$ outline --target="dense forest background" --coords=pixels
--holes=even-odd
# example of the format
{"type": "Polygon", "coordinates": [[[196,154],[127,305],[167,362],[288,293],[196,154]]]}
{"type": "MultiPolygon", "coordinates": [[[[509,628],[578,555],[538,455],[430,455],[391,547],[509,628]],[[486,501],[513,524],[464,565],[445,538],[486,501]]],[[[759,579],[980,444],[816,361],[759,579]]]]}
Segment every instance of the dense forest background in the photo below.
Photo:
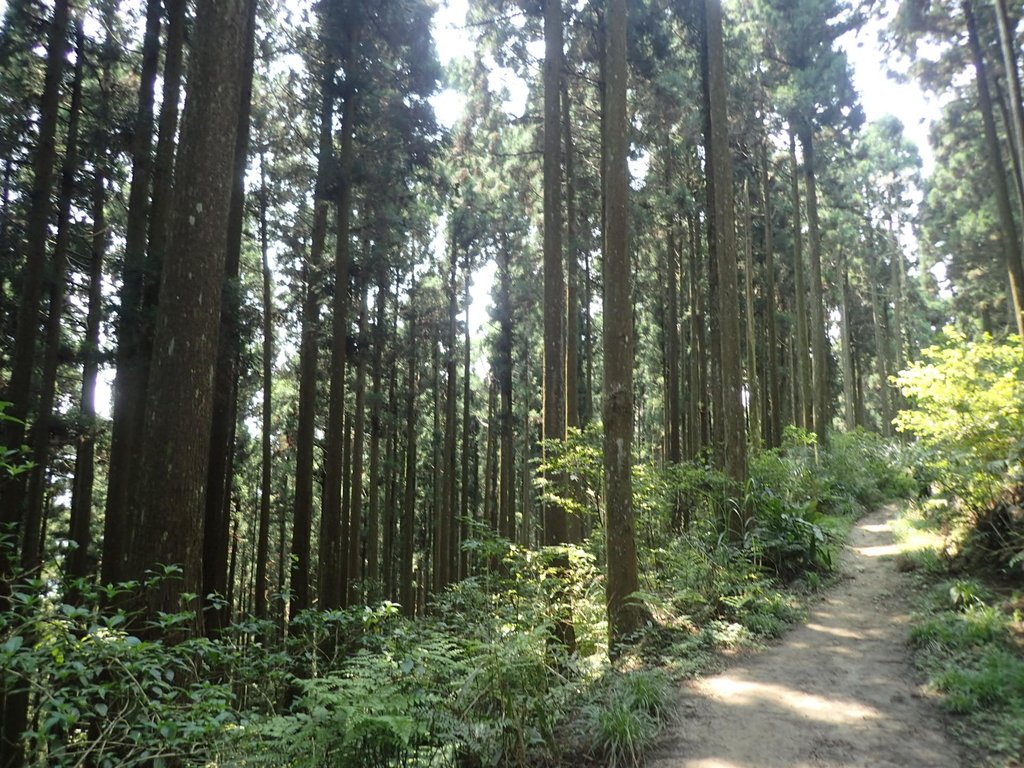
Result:
{"type": "MultiPolygon", "coordinates": [[[[1024,141],[1020,8],[1004,0],[862,3],[827,0],[470,1],[463,34],[469,55],[439,64],[429,0],[8,0],[0,24],[0,491],[4,765],[123,765],[225,758],[225,764],[533,764],[554,757],[559,736],[573,684],[651,719],[642,691],[663,684],[615,665],[638,647],[686,642],[664,640],[708,603],[770,623],[786,608],[762,586],[828,570],[830,529],[818,518],[941,480],[918,453],[956,431],[928,410],[927,375],[978,340],[977,371],[1018,371],[1024,319],[1024,141]],[[942,106],[930,136],[935,169],[925,178],[919,153],[893,116],[866,124],[840,38],[870,22],[880,29],[879,49],[942,106]],[[448,128],[433,110],[440,91],[464,108],[448,128]],[[490,317],[479,332],[470,318],[492,274],[490,317]],[[315,745],[305,757],[280,751],[298,742],[315,745]],[[524,104],[510,95],[511,81],[525,86],[524,104]]],[[[985,410],[985,452],[943,470],[960,509],[981,510],[1011,485],[1020,381],[985,410]]],[[[633,742],[592,737],[586,748],[628,763],[633,742]]],[[[960,412],[983,405],[986,387],[960,396],[960,412]]]]}

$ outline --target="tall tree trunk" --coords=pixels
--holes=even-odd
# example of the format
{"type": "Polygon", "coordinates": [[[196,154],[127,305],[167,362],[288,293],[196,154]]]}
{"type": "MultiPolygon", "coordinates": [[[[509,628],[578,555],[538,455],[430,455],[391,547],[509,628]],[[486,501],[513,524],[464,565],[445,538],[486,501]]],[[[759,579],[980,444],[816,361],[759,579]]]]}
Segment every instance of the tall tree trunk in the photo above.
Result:
{"type": "Polygon", "coordinates": [[[889,364],[888,343],[883,305],[880,299],[881,287],[875,284],[870,286],[871,294],[872,312],[878,370],[882,427],[882,434],[887,437],[892,436],[892,423],[894,416],[892,404],[892,392],[889,382],[890,368],[889,364]]]}
{"type": "MultiPolygon", "coordinates": [[[[259,232],[262,273],[262,328],[263,334],[262,355],[261,469],[259,522],[256,573],[255,615],[257,619],[266,619],[269,615],[268,606],[269,588],[268,577],[272,474],[271,432],[272,428],[272,381],[274,352],[273,331],[272,275],[269,260],[269,244],[267,211],[269,191],[266,184],[265,165],[265,155],[261,150],[260,157],[259,232]]],[[[225,537],[224,558],[226,563],[227,550],[225,537]]]]}
{"type": "MultiPolygon", "coordinates": [[[[240,270],[245,211],[245,179],[249,155],[252,89],[255,61],[256,0],[245,0],[246,20],[245,44],[233,158],[233,172],[230,205],[227,224],[226,253],[219,321],[219,337],[214,373],[213,407],[207,470],[203,550],[203,595],[225,595],[227,590],[229,515],[235,432],[238,416],[237,396],[241,349],[240,334],[240,315],[241,301],[240,270]]],[[[226,602],[206,605],[206,629],[211,635],[226,627],[230,620],[230,607],[226,602]]],[[[148,380],[147,365],[141,368],[139,380],[148,380]]]]}
{"type": "Polygon", "coordinates": [[[328,221],[330,173],[333,165],[332,150],[333,92],[334,66],[328,57],[324,63],[321,78],[318,160],[311,241],[309,259],[302,264],[304,288],[300,350],[299,408],[296,441],[296,465],[292,551],[291,586],[292,591],[291,618],[312,606],[310,575],[312,570],[311,551],[311,532],[313,513],[313,483],[317,380],[319,347],[317,341],[320,323],[320,309],[317,282],[323,258],[328,221]]]}
{"type": "Polygon", "coordinates": [[[852,334],[850,323],[851,300],[848,269],[845,255],[841,251],[839,267],[840,272],[842,296],[840,312],[842,354],[842,365],[844,400],[844,415],[845,425],[848,432],[853,431],[857,425],[855,407],[856,396],[854,362],[852,343],[852,334]]]}
{"type": "MultiPolygon", "coordinates": [[[[161,272],[167,249],[169,223],[173,201],[174,163],[176,148],[188,4],[187,0],[165,0],[167,26],[162,79],[162,93],[152,180],[152,197],[149,208],[148,247],[142,282],[141,305],[138,310],[140,325],[137,334],[137,387],[139,402],[144,404],[148,387],[161,272]]],[[[133,411],[135,423],[131,425],[133,444],[140,445],[143,438],[143,406],[133,411]]],[[[247,73],[243,82],[243,115],[247,125],[251,86],[247,73]]],[[[255,5],[249,11],[251,25],[255,25],[255,5]]],[[[247,63],[253,54],[246,51],[247,63]]],[[[231,506],[229,500],[225,499],[225,507],[231,506]]],[[[229,240],[229,260],[232,246],[229,240]]]]}
{"type": "Polygon", "coordinates": [[[969,45],[976,76],[980,110],[982,115],[1001,228],[1001,243],[1004,265],[1008,271],[1013,313],[1020,338],[1024,341],[1024,258],[1022,254],[1022,246],[1011,206],[1006,170],[1001,158],[1000,144],[994,117],[993,105],[987,73],[974,15],[972,0],[962,0],[961,5],[966,18],[969,45]]]}
{"type": "MultiPolygon", "coordinates": [[[[523,335],[523,358],[521,391],[523,395],[522,445],[520,461],[522,503],[519,541],[523,546],[531,547],[534,537],[532,472],[531,467],[531,446],[533,441],[531,419],[531,396],[532,386],[530,346],[529,338],[523,335]]],[[[509,522],[512,535],[509,540],[515,541],[515,519],[509,522]]]]}
{"type": "MultiPolygon", "coordinates": [[[[384,397],[382,390],[383,346],[386,340],[385,327],[387,320],[387,300],[389,292],[386,277],[382,276],[378,283],[375,303],[376,317],[373,336],[372,382],[371,387],[372,395],[370,423],[369,475],[366,553],[366,593],[368,602],[376,600],[380,593],[381,576],[380,557],[380,503],[382,482],[380,460],[383,427],[382,416],[384,397]]],[[[386,555],[390,556],[390,545],[386,549],[386,555]]],[[[385,533],[385,540],[390,537],[385,533]]]]}
{"type": "MultiPolygon", "coordinates": [[[[399,495],[403,472],[399,464],[399,414],[398,383],[399,359],[397,351],[400,337],[399,326],[401,292],[401,274],[396,270],[391,323],[391,338],[394,348],[389,351],[387,362],[388,395],[386,439],[387,445],[384,468],[385,495],[382,552],[382,566],[384,585],[384,594],[389,600],[397,601],[398,597],[396,580],[400,542],[398,537],[401,514],[399,495]]],[[[388,341],[382,338],[382,345],[388,341]]]]}
{"type": "Polygon", "coordinates": [[[809,338],[807,302],[807,288],[802,244],[803,240],[800,210],[799,171],[796,156],[796,134],[791,131],[789,144],[790,150],[792,214],[793,218],[792,227],[794,246],[793,258],[794,266],[796,329],[796,373],[797,379],[794,391],[798,402],[798,426],[809,431],[814,430],[812,387],[812,369],[809,354],[809,338]]]}
{"type": "MultiPolygon", "coordinates": [[[[722,409],[714,415],[722,424],[719,434],[722,441],[723,468],[737,491],[742,488],[746,478],[746,436],[744,426],[742,396],[742,368],[740,352],[739,302],[732,163],[728,142],[725,75],[721,7],[719,0],[704,0],[705,19],[704,93],[706,113],[706,144],[708,148],[708,202],[710,226],[709,241],[712,247],[712,264],[717,266],[718,302],[715,308],[718,318],[722,409]]],[[[730,533],[737,538],[742,537],[746,522],[747,510],[740,510],[728,520],[730,533]]]]}
{"type": "Polygon", "coordinates": [[[49,303],[43,348],[42,373],[36,417],[31,432],[32,457],[34,465],[28,474],[27,499],[23,521],[23,546],[21,562],[23,569],[30,572],[40,565],[44,546],[44,517],[47,481],[50,469],[51,439],[61,340],[61,328],[65,304],[72,207],[80,161],[79,134],[82,100],[82,85],[85,50],[84,30],[80,18],[76,23],[76,57],[66,141],[67,148],[61,175],[57,217],[57,232],[48,271],[49,303]]]}
{"type": "Polygon", "coordinates": [[[347,58],[344,68],[346,75],[341,125],[338,190],[336,205],[336,248],[334,268],[334,292],[333,296],[329,403],[325,443],[326,456],[324,506],[321,517],[327,522],[322,529],[320,567],[321,571],[320,606],[329,610],[343,606],[347,593],[347,569],[343,559],[341,530],[344,526],[341,493],[343,473],[346,351],[348,334],[349,270],[351,245],[352,187],[354,156],[354,127],[357,93],[351,78],[355,67],[359,35],[358,27],[351,26],[346,29],[347,58]]]}
{"type": "Polygon", "coordinates": [[[749,421],[748,432],[750,441],[756,448],[761,446],[762,411],[761,390],[757,369],[757,337],[755,311],[754,286],[753,232],[749,184],[745,181],[743,187],[744,222],[743,227],[744,236],[745,318],[746,322],[747,372],[746,386],[749,403],[749,421]]]}
{"type": "Polygon", "coordinates": [[[584,253],[583,338],[583,342],[585,385],[583,397],[581,416],[581,423],[584,427],[593,421],[594,404],[594,354],[593,325],[591,311],[593,299],[593,284],[591,272],[590,249],[585,249],[584,253]]]}
{"type": "MultiPolygon", "coordinates": [[[[682,417],[680,409],[680,349],[679,326],[678,254],[676,232],[676,219],[674,213],[669,215],[666,223],[665,276],[667,280],[665,300],[666,307],[665,330],[665,383],[666,391],[665,406],[666,460],[669,465],[676,465],[682,461],[681,437],[682,417]]],[[[665,191],[671,200],[675,185],[671,143],[666,135],[665,142],[665,191]]],[[[677,493],[672,502],[671,522],[674,530],[682,530],[684,513],[680,497],[677,493]]]]}
{"type": "MultiPolygon", "coordinates": [[[[69,0],[56,0],[47,40],[47,60],[39,112],[37,141],[33,151],[33,176],[25,237],[26,257],[19,284],[19,299],[10,377],[4,397],[10,404],[5,414],[14,418],[3,423],[3,445],[17,447],[25,443],[25,422],[31,409],[31,387],[40,325],[39,316],[46,279],[48,225],[52,208],[51,191],[56,154],[56,132],[59,115],[61,85],[66,65],[66,42],[69,20],[69,0]]],[[[0,531],[8,527],[14,531],[15,543],[22,527],[25,486],[23,477],[0,479],[0,531]]],[[[12,732],[9,727],[15,727],[14,721],[5,723],[1,744],[5,755],[10,751],[13,762],[0,762],[0,766],[18,765],[23,758],[20,745],[20,731],[12,732]]],[[[0,595],[4,594],[13,563],[0,562],[0,595]]]]}
{"type": "MultiPolygon", "coordinates": [[[[566,395],[566,428],[580,428],[581,420],[579,373],[580,369],[579,348],[580,338],[579,255],[580,250],[576,202],[575,149],[572,130],[572,118],[566,77],[564,71],[561,78],[562,100],[562,120],[564,136],[566,225],[566,345],[565,349],[566,361],[565,387],[566,395]]],[[[579,542],[582,538],[582,520],[575,514],[568,519],[570,541],[579,542]]]]}
{"type": "Polygon", "coordinates": [[[80,404],[82,416],[82,433],[76,449],[74,483],[72,489],[70,531],[75,547],[68,558],[67,574],[70,579],[81,579],[89,575],[91,569],[90,562],[93,491],[95,472],[95,452],[98,426],[96,420],[96,393],[100,356],[100,329],[103,311],[103,268],[109,236],[107,232],[105,210],[107,194],[107,149],[105,140],[101,139],[100,158],[96,164],[92,205],[92,234],[89,271],[89,293],[85,335],[80,353],[83,360],[82,386],[80,404]]]}
{"type": "Polygon", "coordinates": [[[130,489],[139,470],[141,431],[146,402],[146,394],[139,382],[141,313],[152,171],[152,150],[155,86],[159,63],[161,8],[160,0],[147,0],[137,110],[133,123],[131,145],[132,172],[125,235],[124,262],[119,312],[116,327],[115,377],[113,387],[111,440],[103,539],[102,578],[103,583],[117,583],[129,577],[126,567],[131,548],[131,536],[136,527],[129,517],[130,489]]]}
{"type": "MultiPolygon", "coordinates": [[[[563,52],[563,25],[561,0],[544,0],[544,32],[545,42],[544,87],[543,222],[544,280],[543,430],[545,459],[551,441],[564,441],[566,432],[565,343],[565,323],[566,305],[562,230],[563,216],[560,88],[563,52]]],[[[563,544],[567,539],[567,522],[564,507],[548,498],[544,503],[544,544],[549,545],[563,544]]],[[[548,478],[557,484],[558,478],[548,478]]]]}
{"type": "Polygon", "coordinates": [[[628,150],[629,128],[627,117],[627,5],[625,0],[606,0],[606,103],[604,121],[604,143],[608,154],[603,171],[605,207],[604,258],[604,422],[605,426],[604,469],[606,489],[607,573],[606,594],[610,653],[617,654],[624,642],[643,624],[644,612],[633,596],[639,587],[632,489],[633,395],[633,360],[634,340],[630,235],[628,150]]]}
{"type": "Polygon", "coordinates": [[[514,428],[513,395],[513,324],[511,298],[511,252],[505,236],[498,254],[498,291],[496,305],[496,314],[499,326],[494,371],[499,397],[499,403],[497,416],[499,461],[499,492],[497,508],[497,533],[511,541],[515,536],[514,487],[515,483],[514,470],[515,465],[513,432],[514,428]]]}
{"type": "Polygon", "coordinates": [[[761,144],[761,168],[762,210],[764,222],[764,240],[767,280],[766,279],[767,345],[765,360],[768,398],[766,405],[768,413],[768,432],[766,441],[768,448],[776,448],[781,444],[783,404],[781,394],[779,368],[780,370],[777,313],[776,277],[774,242],[773,208],[771,202],[771,187],[769,175],[769,158],[767,145],[761,144]]]}
{"type": "MultiPolygon", "coordinates": [[[[234,166],[234,153],[243,88],[244,54],[250,29],[247,0],[201,0],[197,6],[196,31],[180,144],[170,251],[176,256],[163,267],[151,379],[145,420],[147,434],[161,437],[144,443],[139,480],[131,501],[139,535],[132,551],[130,572],[140,578],[158,563],[177,564],[183,569],[180,578],[166,578],[147,592],[146,604],[149,614],[180,611],[182,593],[202,594],[202,548],[214,381],[210,374],[216,363],[219,322],[226,256],[226,241],[234,166]]],[[[181,635],[202,631],[202,614],[199,610],[181,635]]]]}
{"type": "Polygon", "coordinates": [[[453,232],[450,244],[450,263],[446,288],[448,303],[447,327],[445,338],[444,371],[445,375],[443,451],[441,459],[441,495],[438,507],[435,574],[435,590],[439,593],[453,581],[455,557],[452,544],[455,537],[457,485],[456,477],[457,409],[456,355],[458,306],[456,289],[457,271],[456,239],[453,232]]]}
{"type": "Polygon", "coordinates": [[[441,476],[442,460],[441,406],[440,343],[435,339],[432,343],[432,412],[431,469],[431,493],[430,516],[427,528],[429,545],[427,549],[432,567],[430,574],[431,580],[429,584],[424,583],[424,589],[431,589],[433,594],[438,591],[440,537],[438,530],[440,523],[440,511],[442,507],[442,481],[441,476]]]}
{"type": "Polygon", "coordinates": [[[1010,126],[1011,152],[1016,158],[1017,187],[1020,194],[1021,213],[1024,214],[1024,105],[1018,61],[1017,43],[1014,38],[1015,26],[1014,21],[1010,18],[1007,0],[995,0],[995,8],[1006,83],[1009,118],[1006,125],[1010,126]]]}
{"type": "MultiPolygon", "coordinates": [[[[576,199],[576,149],[573,136],[571,104],[568,87],[568,77],[564,65],[561,80],[562,100],[562,116],[565,169],[566,235],[566,360],[565,388],[566,394],[566,429],[580,429],[584,415],[585,403],[581,403],[580,322],[581,318],[580,283],[580,230],[586,227],[579,220],[576,199]]],[[[567,537],[570,542],[581,542],[585,535],[585,520],[580,514],[574,512],[567,515],[567,537]]],[[[589,399],[589,393],[584,397],[589,399]]]]}
{"type": "Polygon", "coordinates": [[[818,215],[818,206],[813,131],[808,125],[798,131],[804,158],[804,178],[805,182],[810,260],[810,277],[809,296],[811,300],[810,317],[810,337],[812,352],[813,413],[814,427],[819,445],[827,446],[830,415],[828,388],[829,357],[825,314],[823,274],[821,256],[821,242],[818,215]]]}
{"type": "Polygon", "coordinates": [[[415,278],[409,294],[408,345],[407,376],[408,380],[405,421],[405,445],[406,453],[405,484],[401,527],[399,581],[399,599],[404,616],[414,616],[416,612],[415,585],[413,579],[413,566],[415,539],[416,482],[417,474],[417,442],[418,422],[416,405],[418,384],[416,317],[414,304],[415,294],[415,278]]]}
{"type": "MultiPolygon", "coordinates": [[[[691,308],[690,328],[693,345],[691,352],[691,381],[694,388],[693,399],[693,420],[694,430],[692,459],[697,459],[702,451],[710,444],[711,436],[710,411],[709,407],[711,402],[707,362],[711,356],[707,354],[708,344],[704,293],[702,289],[700,247],[701,237],[696,216],[690,216],[689,232],[690,237],[689,254],[689,262],[691,278],[689,284],[689,301],[691,308]]],[[[689,524],[688,512],[684,510],[683,527],[687,528],[689,524]]]]}
{"type": "Polygon", "coordinates": [[[470,304],[470,286],[471,272],[469,260],[467,258],[464,288],[464,327],[462,415],[461,471],[460,488],[460,518],[459,533],[456,549],[459,561],[458,579],[468,577],[468,550],[464,551],[461,544],[469,538],[470,497],[471,409],[472,400],[471,379],[471,361],[470,304]]]}
{"type": "Polygon", "coordinates": [[[366,411],[366,343],[368,339],[368,278],[364,266],[360,264],[359,285],[360,308],[358,326],[353,438],[351,450],[351,487],[348,509],[349,528],[347,561],[348,565],[348,605],[358,605],[361,599],[363,555],[362,550],[364,485],[363,478],[366,411]]]}

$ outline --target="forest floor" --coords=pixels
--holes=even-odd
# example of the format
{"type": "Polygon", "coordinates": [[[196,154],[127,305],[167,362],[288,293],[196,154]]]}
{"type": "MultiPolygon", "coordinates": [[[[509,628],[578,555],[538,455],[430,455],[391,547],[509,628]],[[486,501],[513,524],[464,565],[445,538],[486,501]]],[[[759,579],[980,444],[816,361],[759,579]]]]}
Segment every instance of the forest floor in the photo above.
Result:
{"type": "Polygon", "coordinates": [[[964,764],[960,749],[947,737],[941,711],[922,691],[907,642],[911,605],[915,591],[911,578],[895,568],[900,548],[895,543],[891,525],[899,510],[887,506],[862,518],[852,530],[841,557],[839,580],[811,610],[808,620],[764,652],[745,655],[728,664],[725,672],[688,683],[683,687],[679,715],[646,765],[653,768],[949,768],[964,764]]]}

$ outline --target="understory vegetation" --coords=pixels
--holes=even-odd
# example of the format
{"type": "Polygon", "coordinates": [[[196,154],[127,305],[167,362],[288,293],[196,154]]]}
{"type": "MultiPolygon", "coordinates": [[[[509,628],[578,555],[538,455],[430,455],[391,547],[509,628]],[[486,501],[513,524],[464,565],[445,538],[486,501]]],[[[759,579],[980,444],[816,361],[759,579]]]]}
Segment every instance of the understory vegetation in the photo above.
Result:
{"type": "MultiPolygon", "coordinates": [[[[744,498],[729,498],[721,475],[694,463],[663,471],[651,461],[638,461],[636,492],[643,600],[652,618],[627,652],[611,663],[607,653],[601,515],[586,520],[591,533],[582,546],[529,550],[484,533],[466,543],[467,553],[493,566],[438,595],[424,618],[407,618],[392,603],[335,611],[306,611],[293,620],[286,638],[275,621],[237,621],[215,639],[195,638],[174,644],[164,640],[190,620],[189,610],[160,616],[155,627],[116,607],[143,585],[129,583],[98,589],[85,582],[63,583],[57,561],[20,582],[0,626],[0,665],[7,690],[28,690],[32,697],[30,763],[39,766],[172,764],[260,766],[437,766],[636,765],[673,711],[673,682],[714,666],[717,652],[754,646],[777,635],[801,614],[801,597],[821,587],[832,569],[837,545],[859,510],[917,487],[899,446],[867,432],[836,435],[828,452],[815,447],[813,436],[791,429],[782,448],[756,455],[744,498]],[[754,522],[739,542],[726,533],[724,519],[735,504],[752,507],[754,522]],[[575,628],[575,653],[552,641],[552,627],[569,611],[575,628]],[[686,506],[687,530],[673,532],[670,523],[677,503],[686,506]],[[568,558],[569,569],[554,566],[568,558]]],[[[576,433],[552,461],[569,476],[577,511],[600,508],[600,434],[576,433]]],[[[154,580],[178,578],[170,566],[154,580]]]]}
{"type": "Polygon", "coordinates": [[[1018,766],[1024,754],[1024,525],[1021,436],[1024,432],[1024,372],[1017,338],[1000,344],[987,336],[973,341],[949,329],[939,344],[924,351],[922,359],[899,377],[899,383],[914,409],[901,412],[901,427],[915,434],[920,451],[919,475],[928,482],[930,494],[917,500],[902,520],[900,533],[908,549],[901,566],[920,575],[925,592],[911,636],[917,662],[953,719],[953,731],[978,757],[979,765],[1018,766]]]}

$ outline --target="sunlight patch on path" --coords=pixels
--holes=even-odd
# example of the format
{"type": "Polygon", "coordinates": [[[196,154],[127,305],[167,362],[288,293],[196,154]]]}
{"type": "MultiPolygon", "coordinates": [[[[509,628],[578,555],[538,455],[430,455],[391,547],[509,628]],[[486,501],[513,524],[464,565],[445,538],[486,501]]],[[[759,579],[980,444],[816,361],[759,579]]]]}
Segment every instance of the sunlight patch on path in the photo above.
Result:
{"type": "Polygon", "coordinates": [[[887,533],[892,532],[891,522],[888,522],[880,524],[864,524],[859,526],[861,529],[871,533],[887,533]]]}
{"type": "Polygon", "coordinates": [[[751,705],[768,704],[786,708],[808,719],[834,724],[846,724],[881,718],[881,713],[875,709],[856,702],[824,697],[802,692],[780,685],[747,681],[728,676],[721,676],[703,682],[700,687],[712,696],[730,703],[751,705]]]}
{"type": "Polygon", "coordinates": [[[866,637],[862,632],[858,632],[837,627],[828,627],[818,623],[808,622],[805,626],[809,629],[841,638],[855,640],[862,640],[866,637]]]}
{"type": "Polygon", "coordinates": [[[899,555],[904,550],[901,545],[894,544],[892,545],[887,545],[863,547],[858,547],[852,548],[858,553],[867,557],[875,558],[899,555]]]}

